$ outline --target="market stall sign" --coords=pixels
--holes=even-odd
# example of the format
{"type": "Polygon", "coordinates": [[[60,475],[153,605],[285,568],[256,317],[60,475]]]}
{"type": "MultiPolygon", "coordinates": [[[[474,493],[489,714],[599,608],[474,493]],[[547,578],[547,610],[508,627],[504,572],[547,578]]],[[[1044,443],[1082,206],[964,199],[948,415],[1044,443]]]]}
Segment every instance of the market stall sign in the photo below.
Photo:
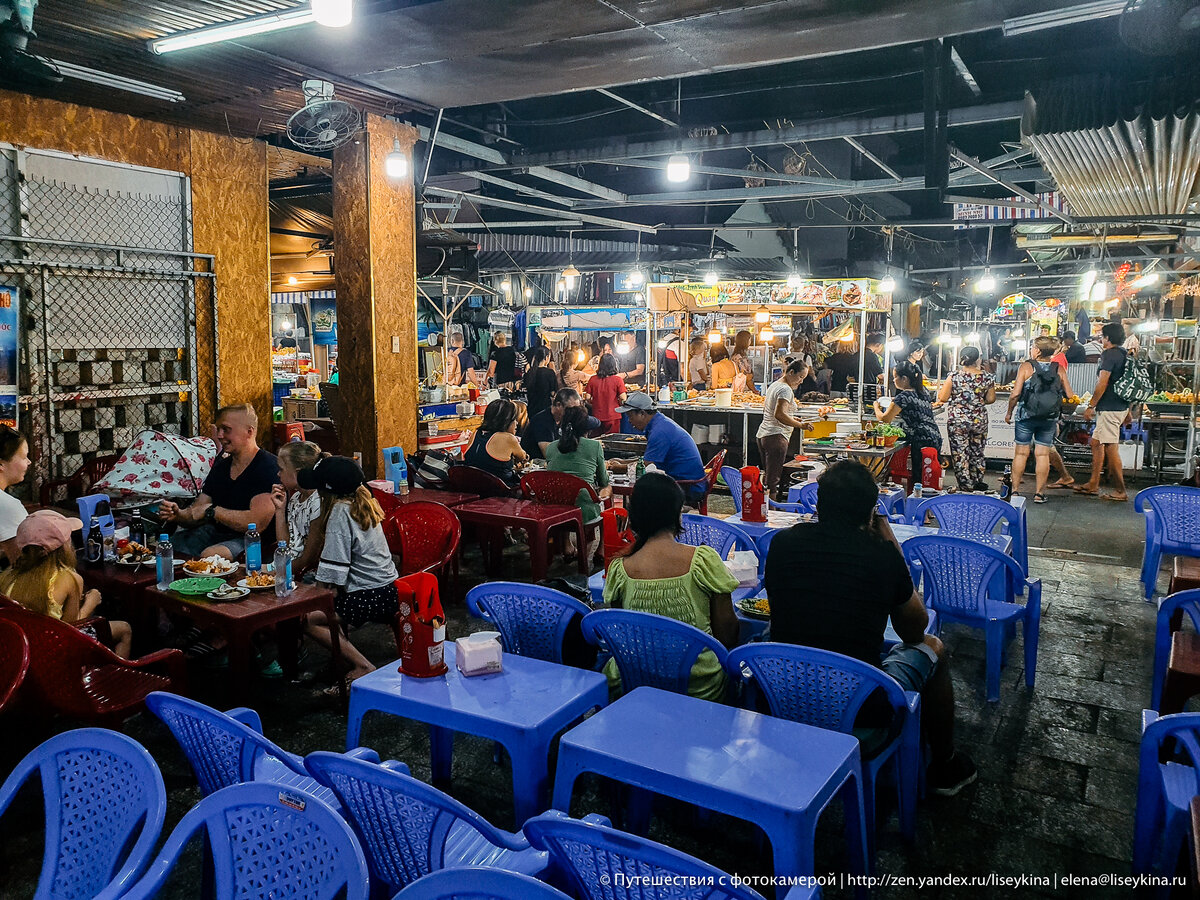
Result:
{"type": "Polygon", "coordinates": [[[0,286],[0,423],[15,428],[18,424],[17,414],[18,379],[19,289],[15,286],[0,286]]]}
{"type": "Polygon", "coordinates": [[[789,287],[786,281],[721,281],[711,285],[700,282],[690,282],[651,286],[652,291],[666,290],[698,309],[734,304],[766,304],[860,310],[864,308],[885,311],[890,308],[890,296],[879,291],[877,281],[870,279],[840,280],[807,280],[798,287],[789,287]]]}
{"type": "Polygon", "coordinates": [[[336,294],[331,291],[313,292],[310,296],[310,311],[312,319],[313,344],[320,346],[333,346],[337,344],[337,329],[336,294]]]}

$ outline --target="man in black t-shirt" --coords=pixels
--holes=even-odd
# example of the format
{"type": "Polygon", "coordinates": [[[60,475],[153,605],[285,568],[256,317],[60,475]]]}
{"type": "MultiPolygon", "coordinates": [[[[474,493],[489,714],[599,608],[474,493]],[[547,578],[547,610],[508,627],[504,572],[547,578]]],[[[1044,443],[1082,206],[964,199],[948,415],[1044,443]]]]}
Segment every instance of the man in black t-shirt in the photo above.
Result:
{"type": "MultiPolygon", "coordinates": [[[[878,488],[868,469],[855,461],[842,461],[831,466],[818,481],[818,522],[798,524],[775,535],[766,562],[764,582],[771,606],[770,639],[841,653],[882,669],[905,689],[922,693],[924,731],[933,755],[928,774],[931,791],[949,797],[976,779],[976,767],[965,754],[954,751],[954,700],[949,668],[940,639],[924,633],[929,621],[926,609],[914,587],[898,543],[886,519],[876,514],[878,488]],[[880,658],[888,618],[903,642],[880,658]]],[[[889,737],[885,706],[867,703],[861,711],[854,730],[867,749],[880,749],[889,737]]]]}
{"type": "Polygon", "coordinates": [[[828,358],[827,364],[832,374],[831,379],[831,391],[843,393],[847,390],[847,383],[851,378],[858,379],[858,359],[857,354],[846,350],[839,350],[828,358]]]}
{"type": "Polygon", "coordinates": [[[173,522],[180,526],[171,540],[178,553],[200,557],[217,555],[236,560],[245,550],[245,533],[253,522],[261,536],[274,518],[275,508],[270,496],[272,486],[278,482],[278,462],[274,455],[258,447],[256,437],[258,418],[252,406],[246,404],[222,408],[218,413],[215,429],[221,451],[205,481],[202,492],[190,506],[183,508],[171,501],[161,503],[159,515],[164,522],[173,522]]]}
{"type": "Polygon", "coordinates": [[[495,347],[490,356],[488,372],[488,378],[494,378],[496,386],[511,386],[516,377],[516,351],[508,345],[508,334],[501,332],[494,335],[495,347]]]}
{"type": "MultiPolygon", "coordinates": [[[[582,401],[578,392],[570,388],[562,388],[555,393],[551,406],[531,417],[521,437],[521,446],[532,459],[544,459],[544,448],[561,437],[561,423],[566,407],[582,405],[582,401]]],[[[594,417],[588,416],[588,431],[598,429],[602,423],[594,417]]]]}

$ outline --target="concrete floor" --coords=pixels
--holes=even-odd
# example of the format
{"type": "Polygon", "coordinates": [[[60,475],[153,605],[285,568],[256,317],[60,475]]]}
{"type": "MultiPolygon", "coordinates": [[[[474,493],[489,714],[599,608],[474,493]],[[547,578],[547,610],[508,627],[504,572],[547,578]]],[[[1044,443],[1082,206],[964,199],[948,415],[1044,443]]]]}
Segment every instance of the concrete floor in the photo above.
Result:
{"type": "MultiPolygon", "coordinates": [[[[1044,584],[1043,609],[1036,689],[1025,690],[1020,637],[1010,650],[999,704],[984,703],[984,646],[978,633],[957,626],[945,629],[957,694],[958,742],[979,764],[980,780],[952,799],[931,797],[919,804],[917,841],[908,844],[900,835],[886,799],[881,808],[889,817],[879,828],[877,872],[885,876],[1093,875],[1129,873],[1140,714],[1149,697],[1154,607],[1141,600],[1137,567],[1141,559],[1142,525],[1129,504],[1102,503],[1056,491],[1050,503],[1030,508],[1030,542],[1049,551],[1034,551],[1031,567],[1044,584]]],[[[317,696],[311,686],[255,679],[248,702],[262,713],[266,735],[293,752],[343,748],[345,713],[336,702],[317,696]]],[[[652,826],[652,836],[739,875],[769,875],[772,866],[752,824],[717,816],[702,821],[677,804],[666,803],[652,826]]],[[[490,743],[462,736],[456,741],[453,794],[503,828],[512,828],[511,783],[506,765],[494,763],[490,743]]],[[[0,896],[30,897],[39,866],[41,823],[39,800],[28,792],[0,825],[0,896]]],[[[198,797],[193,777],[166,730],[150,716],[132,718],[124,731],[144,743],[161,765],[170,793],[169,829],[198,797]]],[[[399,720],[375,717],[367,721],[362,741],[387,757],[405,760],[418,778],[429,779],[428,742],[424,729],[399,720]]],[[[1052,896],[1049,888],[890,887],[875,892],[880,897],[1052,896]]],[[[818,872],[839,871],[844,863],[840,810],[833,804],[821,822],[817,851],[818,872]]],[[[389,629],[370,625],[352,636],[368,656],[382,665],[396,657],[389,629]]],[[[192,686],[201,700],[222,706],[223,673],[194,666],[192,686]]],[[[607,793],[585,781],[575,795],[573,813],[609,812],[607,793]]],[[[163,897],[193,897],[199,862],[194,850],[163,897]]],[[[0,771],[5,771],[40,736],[7,728],[0,771]]],[[[457,599],[449,604],[448,636],[455,637],[482,628],[457,599]]],[[[529,578],[525,549],[519,545],[506,550],[506,578],[529,578]]],[[[469,546],[464,554],[464,585],[480,581],[479,551],[469,546]]],[[[1088,889],[1079,896],[1125,896],[1126,890],[1088,889]]],[[[711,513],[730,512],[727,499],[715,500],[711,513]]],[[[314,650],[307,665],[318,668],[324,659],[314,650]]],[[[825,896],[848,897],[850,891],[833,888],[825,896]]],[[[559,562],[557,573],[573,571],[559,562]]]]}

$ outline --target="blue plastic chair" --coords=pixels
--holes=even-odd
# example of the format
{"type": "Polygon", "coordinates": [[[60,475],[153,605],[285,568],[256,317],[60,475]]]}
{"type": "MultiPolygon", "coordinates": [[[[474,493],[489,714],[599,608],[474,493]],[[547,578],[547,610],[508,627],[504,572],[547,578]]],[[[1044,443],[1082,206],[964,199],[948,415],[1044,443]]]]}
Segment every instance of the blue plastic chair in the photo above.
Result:
{"type": "Polygon", "coordinates": [[[20,788],[35,772],[40,777],[45,808],[45,832],[43,864],[34,900],[73,900],[93,897],[107,890],[116,896],[127,890],[149,862],[159,838],[166,811],[166,794],[163,780],[155,761],[139,743],[117,732],[96,728],[83,728],[56,735],[29,753],[0,786],[0,817],[20,788]]]}
{"type": "Polygon", "coordinates": [[[881,689],[901,724],[896,736],[870,758],[863,758],[865,816],[871,838],[876,820],[876,794],[880,771],[888,764],[895,776],[901,832],[911,839],[915,833],[915,815],[921,757],[920,694],[904,691],[898,682],[882,670],[842,654],[798,645],[764,642],[737,648],[729,653],[727,670],[735,681],[752,680],[766,700],[773,716],[852,735],[855,719],[868,696],[881,689]]]}
{"type": "Polygon", "coordinates": [[[728,466],[723,466],[721,470],[721,477],[730,491],[733,504],[735,509],[735,513],[740,514],[742,510],[742,480],[740,470],[734,467],[728,466]]]}
{"type": "Polygon", "coordinates": [[[800,489],[798,501],[794,502],[781,503],[768,499],[770,508],[787,512],[813,514],[817,514],[817,506],[818,482],[812,481],[803,484],[800,489]]]}
{"type": "Polygon", "coordinates": [[[411,777],[403,763],[373,764],[341,754],[317,752],[308,756],[304,762],[314,778],[334,791],[366,853],[373,881],[393,892],[438,869],[466,866],[487,866],[536,876],[548,867],[548,854],[530,848],[525,836],[496,829],[481,816],[443,792],[411,777]]]}
{"type": "Polygon", "coordinates": [[[1180,630],[1184,613],[1189,618],[1196,632],[1200,634],[1200,589],[1192,589],[1174,593],[1159,601],[1156,624],[1153,668],[1152,673],[1152,691],[1151,708],[1156,712],[1160,711],[1164,684],[1174,632],[1180,630]]]}
{"type": "MultiPolygon", "coordinates": [[[[276,897],[291,900],[330,900],[339,896],[347,900],[367,900],[369,894],[367,862],[348,824],[330,806],[309,794],[289,791],[277,784],[257,783],[228,786],[206,797],[184,815],[145,874],[120,900],[148,900],[159,894],[190,840],[203,830],[211,855],[215,900],[276,897]]],[[[105,893],[95,900],[116,900],[117,894],[105,893]]]]}
{"type": "Polygon", "coordinates": [[[1135,496],[1134,507],[1146,517],[1146,538],[1141,577],[1147,600],[1151,599],[1154,593],[1163,554],[1200,558],[1200,488],[1160,485],[1142,490],[1135,496]]]}
{"type": "Polygon", "coordinates": [[[1022,571],[1027,575],[1029,571],[1028,556],[1028,538],[1020,514],[1011,503],[990,496],[971,494],[947,494],[929,498],[916,504],[907,524],[924,525],[927,513],[933,513],[941,533],[952,536],[969,537],[992,534],[999,525],[1001,532],[1010,536],[1013,542],[1012,555],[1021,565],[1022,571]]]}
{"type": "MultiPolygon", "coordinates": [[[[705,900],[762,900],[761,895],[750,888],[732,884],[728,874],[693,857],[664,845],[614,829],[605,824],[573,819],[558,811],[551,811],[526,822],[524,830],[533,846],[548,850],[557,868],[564,871],[576,895],[591,900],[640,900],[651,896],[656,900],[688,900],[701,897],[705,900]],[[616,874],[650,879],[651,887],[613,876],[616,874]]],[[[811,888],[796,888],[787,893],[787,900],[818,896],[811,888]]]]}
{"type": "Polygon", "coordinates": [[[688,695],[691,670],[700,654],[707,650],[714,653],[721,665],[725,665],[727,651],[713,636],[679,620],[651,613],[618,609],[604,609],[591,612],[583,619],[582,630],[585,639],[610,652],[620,673],[623,693],[640,686],[648,686],[688,695]]]}
{"type": "Polygon", "coordinates": [[[1026,684],[1030,689],[1034,686],[1041,607],[1041,580],[1026,578],[1016,560],[996,549],[970,539],[939,535],[916,536],[903,543],[902,551],[917,584],[922,577],[925,603],[939,613],[939,625],[950,620],[984,629],[986,639],[987,701],[992,702],[999,700],[1001,670],[1007,644],[1015,635],[1016,623],[1023,622],[1026,684]],[[1015,598],[1022,585],[1027,598],[1024,604],[1015,603],[1015,598]]]}
{"type": "MultiPolygon", "coordinates": [[[[678,539],[680,543],[692,546],[708,546],[715,550],[726,561],[732,551],[752,551],[758,554],[758,547],[754,538],[746,531],[733,523],[703,515],[686,514],[681,517],[683,530],[678,539]]],[[[735,588],[732,594],[734,601],[754,595],[757,590],[757,586],[735,588]]],[[[758,567],[761,573],[762,561],[761,555],[758,559],[758,567]]]]}
{"type": "Polygon", "coordinates": [[[1152,711],[1143,712],[1143,729],[1140,750],[1132,868],[1135,874],[1157,873],[1168,875],[1174,874],[1181,847],[1189,838],[1191,830],[1190,805],[1193,797],[1200,793],[1200,713],[1181,713],[1159,717],[1152,711]]]}
{"type": "Polygon", "coordinates": [[[471,613],[495,625],[500,633],[503,646],[507,652],[556,663],[563,664],[563,641],[573,617],[587,615],[591,610],[588,605],[563,592],[546,587],[514,582],[489,582],[473,588],[466,594],[466,606],[471,613]]]}
{"type": "MultiPolygon", "coordinates": [[[[77,505],[83,526],[83,535],[86,540],[91,517],[96,516],[98,506],[101,502],[110,503],[110,497],[104,494],[95,494],[77,498],[77,505]]],[[[115,520],[110,508],[110,513],[98,517],[98,521],[101,526],[107,528],[115,528],[115,520]]]]}
{"type": "Polygon", "coordinates": [[[527,875],[480,867],[462,867],[430,873],[397,893],[392,900],[571,900],[570,896],[527,875]]]}
{"type": "MultiPolygon", "coordinates": [[[[168,727],[186,756],[198,780],[202,796],[207,796],[221,789],[237,784],[260,781],[291,787],[317,797],[336,809],[338,805],[335,794],[309,777],[302,757],[283,750],[263,736],[261,721],[256,711],[246,708],[236,708],[224,713],[192,700],[164,692],[154,692],[146,698],[147,708],[168,727]]],[[[378,763],[378,754],[364,747],[351,752],[378,763]]]]}

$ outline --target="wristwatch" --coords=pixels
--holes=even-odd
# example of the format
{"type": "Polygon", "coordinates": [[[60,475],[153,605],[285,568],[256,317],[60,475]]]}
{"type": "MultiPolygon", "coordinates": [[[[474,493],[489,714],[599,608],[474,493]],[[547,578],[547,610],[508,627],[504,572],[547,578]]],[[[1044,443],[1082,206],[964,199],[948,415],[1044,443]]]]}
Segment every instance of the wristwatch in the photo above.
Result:
{"type": "Polygon", "coordinates": [[[204,520],[211,523],[216,521],[216,509],[215,505],[211,505],[204,511],[204,520]]]}

